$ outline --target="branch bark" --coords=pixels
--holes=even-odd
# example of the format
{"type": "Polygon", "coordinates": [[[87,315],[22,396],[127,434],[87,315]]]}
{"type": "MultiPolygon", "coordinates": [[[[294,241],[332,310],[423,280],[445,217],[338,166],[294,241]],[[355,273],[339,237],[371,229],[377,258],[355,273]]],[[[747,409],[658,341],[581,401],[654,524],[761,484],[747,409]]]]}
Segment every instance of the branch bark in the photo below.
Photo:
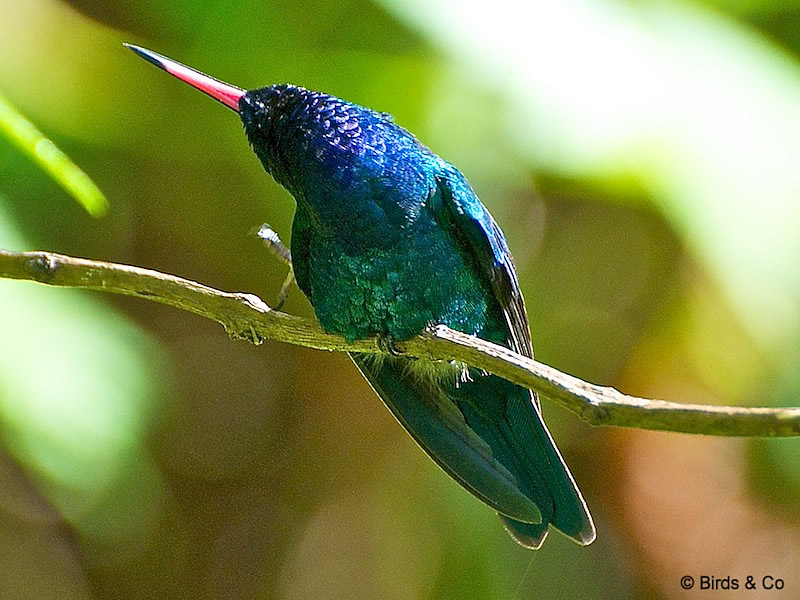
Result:
{"type": "MultiPolygon", "coordinates": [[[[439,325],[433,330],[394,345],[395,350],[408,356],[438,360],[458,360],[534,390],[556,402],[592,425],[618,426],[712,435],[759,437],[779,437],[800,436],[800,408],[737,407],[685,404],[627,396],[613,388],[594,385],[517,354],[508,349],[439,325]]],[[[244,339],[256,344],[268,339],[324,350],[377,353],[382,351],[376,337],[349,342],[342,337],[324,332],[316,322],[273,310],[254,294],[225,292],[179,277],[144,268],[78,258],[47,252],[16,252],[0,250],[0,277],[34,281],[49,285],[89,289],[141,297],[188,311],[219,322],[232,339],[244,339]]]]}

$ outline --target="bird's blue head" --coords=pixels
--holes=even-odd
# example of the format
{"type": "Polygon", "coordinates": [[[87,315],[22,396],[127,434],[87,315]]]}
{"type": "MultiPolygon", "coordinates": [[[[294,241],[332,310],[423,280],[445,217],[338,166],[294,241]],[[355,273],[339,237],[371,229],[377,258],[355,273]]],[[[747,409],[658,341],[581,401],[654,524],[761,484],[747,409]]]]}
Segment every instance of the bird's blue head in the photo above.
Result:
{"type": "Polygon", "coordinates": [[[386,155],[387,139],[395,137],[402,130],[392,123],[388,115],[345,101],[331,95],[288,84],[280,84],[257,89],[246,92],[239,101],[239,112],[249,141],[267,171],[295,195],[304,196],[308,186],[337,185],[346,187],[350,184],[356,171],[380,169],[386,155]]]}
{"type": "MultiPolygon", "coordinates": [[[[395,202],[411,199],[415,202],[425,197],[432,184],[431,172],[441,167],[441,161],[406,130],[392,122],[390,116],[327,94],[288,84],[273,85],[248,91],[220,81],[150,50],[126,44],[132,50],[153,64],[200,90],[239,114],[249,141],[266,170],[308,209],[326,212],[334,219],[348,206],[375,213],[375,201],[392,196],[395,202]]],[[[380,210],[393,210],[384,206],[380,210]]]]}

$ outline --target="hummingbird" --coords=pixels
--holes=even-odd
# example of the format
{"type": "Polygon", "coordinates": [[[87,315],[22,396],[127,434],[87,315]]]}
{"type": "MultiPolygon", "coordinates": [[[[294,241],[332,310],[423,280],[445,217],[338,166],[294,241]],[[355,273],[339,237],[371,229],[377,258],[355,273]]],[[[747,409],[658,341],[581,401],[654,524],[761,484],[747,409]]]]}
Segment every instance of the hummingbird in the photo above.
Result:
{"type": "Polygon", "coordinates": [[[248,141],[266,171],[296,199],[291,235],[291,269],[323,329],[351,341],[377,335],[389,352],[374,354],[350,353],[351,359],[394,416],[429,457],[466,490],[497,512],[510,535],[524,547],[539,549],[551,526],[583,546],[595,540],[595,527],[584,500],[543,419],[537,394],[525,388],[457,361],[435,361],[401,356],[391,352],[392,342],[405,340],[439,324],[509,348],[527,358],[533,355],[528,319],[516,271],[504,234],[465,178],[455,167],[432,152],[390,116],[328,94],[285,83],[245,90],[218,80],[148,49],[124,44],[139,56],[225,105],[239,115],[248,141]]]}

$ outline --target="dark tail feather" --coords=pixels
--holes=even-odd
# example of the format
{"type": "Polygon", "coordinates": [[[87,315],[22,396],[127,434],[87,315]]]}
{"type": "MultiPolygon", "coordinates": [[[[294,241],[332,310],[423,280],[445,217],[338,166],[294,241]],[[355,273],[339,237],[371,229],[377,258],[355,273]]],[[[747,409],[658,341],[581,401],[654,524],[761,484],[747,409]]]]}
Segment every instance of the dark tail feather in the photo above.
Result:
{"type": "MultiPolygon", "coordinates": [[[[553,512],[550,521],[554,527],[581,545],[587,545],[594,541],[596,534],[594,524],[583,498],[570,472],[532,400],[530,391],[516,386],[517,393],[507,404],[508,419],[519,447],[527,458],[530,485],[545,484],[552,500],[553,512]]],[[[520,522],[508,517],[501,515],[504,524],[509,532],[519,543],[534,548],[540,547],[547,533],[543,526],[520,522]]]]}
{"type": "Polygon", "coordinates": [[[427,454],[452,477],[474,495],[499,512],[526,523],[541,522],[542,516],[536,503],[520,489],[515,476],[494,457],[490,446],[468,427],[458,407],[439,389],[431,382],[422,382],[409,369],[410,360],[388,358],[376,360],[368,355],[351,354],[353,360],[392,413],[427,454]]]}
{"type": "Polygon", "coordinates": [[[546,536],[548,522],[581,545],[591,544],[595,537],[595,528],[585,503],[541,416],[530,391],[492,375],[476,376],[452,392],[468,423],[482,438],[488,441],[496,457],[514,473],[523,491],[536,502],[542,512],[543,522],[539,524],[523,523],[506,515],[500,516],[510,534],[521,544],[534,548],[540,547],[546,536]]]}
{"type": "Polygon", "coordinates": [[[539,549],[542,545],[548,533],[549,527],[549,523],[535,524],[522,523],[500,514],[499,516],[507,532],[521,545],[531,549],[539,549]]]}
{"type": "Polygon", "coordinates": [[[534,403],[531,392],[497,377],[472,371],[472,380],[458,383],[421,382],[419,373],[414,373],[414,361],[407,359],[376,360],[364,355],[352,355],[353,360],[392,412],[420,445],[440,466],[469,491],[497,510],[510,534],[522,545],[537,549],[545,539],[550,523],[580,544],[588,544],[595,538],[594,526],[585,504],[534,403]]]}

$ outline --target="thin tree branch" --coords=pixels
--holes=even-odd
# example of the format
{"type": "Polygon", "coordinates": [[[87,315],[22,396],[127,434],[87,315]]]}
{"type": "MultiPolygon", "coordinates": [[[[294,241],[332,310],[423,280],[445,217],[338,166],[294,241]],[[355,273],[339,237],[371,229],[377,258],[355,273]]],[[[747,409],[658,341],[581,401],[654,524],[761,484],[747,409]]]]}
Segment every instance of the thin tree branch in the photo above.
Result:
{"type": "MultiPolygon", "coordinates": [[[[800,436],[800,408],[753,408],[684,404],[627,396],[613,388],[594,385],[522,356],[505,348],[439,325],[434,330],[393,345],[395,350],[409,356],[439,360],[457,360],[498,375],[515,383],[535,390],[566,408],[588,423],[595,425],[618,426],[712,435],[759,437],[800,436]]],[[[381,353],[378,339],[371,338],[350,342],[339,336],[326,333],[315,322],[273,310],[257,296],[245,293],[228,293],[182,278],[143,268],[71,257],[48,252],[15,252],[0,250],[0,278],[30,280],[45,284],[97,290],[141,297],[188,311],[219,322],[232,339],[245,339],[256,344],[268,339],[324,350],[381,353]]]]}

